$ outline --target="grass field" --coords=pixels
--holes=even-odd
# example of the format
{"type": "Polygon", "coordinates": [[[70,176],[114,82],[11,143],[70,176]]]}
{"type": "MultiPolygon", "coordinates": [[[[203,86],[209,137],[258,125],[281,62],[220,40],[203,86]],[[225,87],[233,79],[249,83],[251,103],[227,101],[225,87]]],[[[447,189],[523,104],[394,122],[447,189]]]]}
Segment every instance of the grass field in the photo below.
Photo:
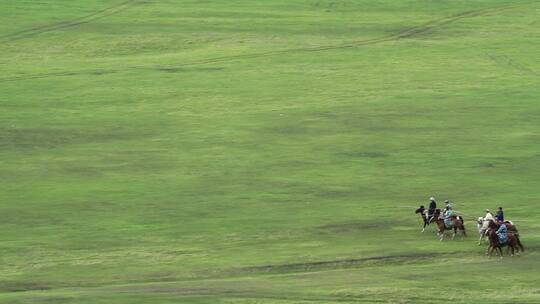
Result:
{"type": "Polygon", "coordinates": [[[540,2],[527,0],[232,0],[228,1],[148,0],[75,0],[7,1],[0,2],[0,303],[275,303],[540,303],[540,2]],[[486,259],[483,246],[476,246],[475,218],[502,205],[508,218],[517,222],[527,251],[519,257],[486,259]],[[439,242],[432,229],[422,234],[415,208],[432,196],[454,200],[454,207],[466,217],[469,238],[439,242]]]}

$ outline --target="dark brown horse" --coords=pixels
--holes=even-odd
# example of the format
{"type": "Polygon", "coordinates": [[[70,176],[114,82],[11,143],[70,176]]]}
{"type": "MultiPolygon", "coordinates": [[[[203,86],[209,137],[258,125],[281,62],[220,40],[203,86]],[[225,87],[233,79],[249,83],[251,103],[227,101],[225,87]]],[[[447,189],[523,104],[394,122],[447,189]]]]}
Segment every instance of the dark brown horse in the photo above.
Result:
{"type": "Polygon", "coordinates": [[[519,247],[516,236],[513,232],[508,232],[508,239],[506,243],[502,244],[501,245],[499,237],[494,228],[490,228],[487,233],[489,241],[489,245],[486,251],[486,255],[490,257],[492,256],[493,251],[497,250],[501,258],[503,257],[502,247],[508,246],[509,250],[511,250],[511,255],[513,256],[516,250],[519,251],[519,247]]]}
{"type": "Polygon", "coordinates": [[[466,236],[466,232],[463,218],[460,216],[453,216],[451,217],[452,223],[453,224],[451,227],[447,227],[443,218],[441,218],[440,213],[441,213],[440,209],[436,209],[434,216],[438,229],[437,233],[441,242],[444,238],[444,234],[445,230],[453,230],[454,232],[452,238],[453,239],[454,239],[456,235],[458,230],[460,230],[463,236],[466,236]]]}
{"type": "Polygon", "coordinates": [[[500,224],[494,221],[489,221],[487,235],[490,236],[490,244],[486,251],[486,255],[491,248],[491,253],[497,248],[492,248],[492,246],[499,246],[498,249],[502,256],[502,251],[501,247],[508,246],[507,254],[509,250],[513,256],[515,252],[524,251],[524,247],[521,242],[519,237],[519,233],[516,226],[511,223],[512,222],[507,221],[504,223],[507,228],[508,240],[507,244],[500,244],[499,238],[496,232],[500,227],[500,224]],[[493,245],[491,244],[493,240],[493,245]],[[488,234],[491,233],[492,235],[488,234]]]}

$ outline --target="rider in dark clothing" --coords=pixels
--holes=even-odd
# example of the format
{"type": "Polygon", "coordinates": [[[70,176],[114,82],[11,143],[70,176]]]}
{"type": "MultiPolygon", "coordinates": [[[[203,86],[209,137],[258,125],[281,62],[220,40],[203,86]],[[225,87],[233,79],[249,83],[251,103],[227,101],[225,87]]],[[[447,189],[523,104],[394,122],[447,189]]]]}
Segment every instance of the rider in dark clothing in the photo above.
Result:
{"type": "Polygon", "coordinates": [[[428,209],[428,221],[430,221],[433,217],[435,211],[437,207],[437,205],[435,200],[432,196],[430,199],[430,203],[428,209]]]}
{"type": "Polygon", "coordinates": [[[503,207],[499,207],[497,213],[495,217],[496,219],[499,223],[503,223],[504,221],[504,214],[502,208],[503,207]]]}

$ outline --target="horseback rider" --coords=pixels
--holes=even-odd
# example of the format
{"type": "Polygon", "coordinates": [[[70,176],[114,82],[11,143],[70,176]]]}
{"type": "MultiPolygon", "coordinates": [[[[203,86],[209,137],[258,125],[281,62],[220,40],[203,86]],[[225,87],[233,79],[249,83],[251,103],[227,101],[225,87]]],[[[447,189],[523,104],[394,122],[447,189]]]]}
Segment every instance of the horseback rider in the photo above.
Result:
{"type": "Polygon", "coordinates": [[[495,217],[496,219],[499,223],[503,223],[504,221],[504,215],[502,207],[499,207],[497,213],[495,217]]]}
{"type": "Polygon", "coordinates": [[[490,211],[489,209],[485,209],[486,213],[484,217],[479,217],[478,219],[477,226],[480,236],[478,245],[480,245],[486,234],[490,224],[495,222],[493,215],[490,211]]]}
{"type": "Polygon", "coordinates": [[[428,209],[428,221],[431,221],[433,218],[435,211],[437,207],[437,205],[434,197],[430,197],[430,203],[428,209]]]}
{"type": "MultiPolygon", "coordinates": [[[[453,217],[455,217],[455,214],[450,204],[448,203],[447,204],[445,208],[444,216],[444,220],[445,224],[447,227],[452,227],[453,223],[453,217]]],[[[444,203],[448,202],[449,201],[447,201],[444,203]]]]}
{"type": "Polygon", "coordinates": [[[507,226],[503,223],[502,223],[496,232],[499,238],[499,242],[502,244],[505,244],[508,240],[508,233],[507,226]]]}
{"type": "Polygon", "coordinates": [[[446,200],[444,201],[445,205],[444,211],[447,212],[447,211],[452,209],[452,206],[449,200],[446,200]]]}
{"type": "Polygon", "coordinates": [[[484,222],[493,221],[495,220],[492,213],[491,213],[489,209],[487,209],[485,210],[486,214],[483,219],[484,222]]]}

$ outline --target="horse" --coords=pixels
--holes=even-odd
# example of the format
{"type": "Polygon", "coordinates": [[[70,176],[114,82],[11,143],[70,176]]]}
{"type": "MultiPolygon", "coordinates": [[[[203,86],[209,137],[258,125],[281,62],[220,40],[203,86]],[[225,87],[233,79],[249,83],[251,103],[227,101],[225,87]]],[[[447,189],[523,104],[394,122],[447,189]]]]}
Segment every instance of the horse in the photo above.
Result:
{"type": "Polygon", "coordinates": [[[421,206],[420,208],[416,209],[415,213],[418,214],[420,214],[421,218],[422,218],[423,224],[422,232],[424,232],[426,227],[430,225],[431,223],[435,222],[435,219],[434,214],[435,210],[429,209],[429,210],[424,208],[421,206]]]}
{"type": "Polygon", "coordinates": [[[421,208],[416,209],[415,213],[420,215],[423,221],[423,225],[422,232],[424,232],[426,227],[432,222],[433,222],[433,217],[430,218],[428,211],[428,210],[425,209],[421,207],[421,208]]]}
{"type": "MultiPolygon", "coordinates": [[[[518,231],[516,226],[510,221],[505,221],[504,224],[506,225],[508,233],[509,238],[510,240],[510,235],[514,238],[515,238],[516,245],[513,249],[509,246],[508,245],[508,250],[512,250],[512,256],[514,252],[514,249],[517,249],[516,252],[519,253],[519,251],[525,251],[524,247],[521,242],[519,236],[519,231],[518,231]]],[[[499,228],[500,224],[494,221],[490,220],[488,222],[488,231],[492,230],[496,232],[499,228]]],[[[497,239],[498,241],[498,237],[497,235],[497,239]]]]}
{"type": "Polygon", "coordinates": [[[483,217],[479,217],[477,221],[477,226],[480,237],[479,240],[478,245],[482,245],[481,244],[487,234],[487,231],[489,227],[489,221],[485,221],[483,217]]]}
{"type": "Polygon", "coordinates": [[[511,256],[513,256],[516,249],[519,253],[519,247],[517,237],[514,233],[510,232],[508,234],[508,239],[505,244],[501,244],[499,238],[498,234],[497,234],[495,229],[490,227],[487,232],[488,237],[489,241],[489,245],[486,251],[486,255],[490,257],[492,256],[493,251],[497,250],[501,258],[503,257],[502,247],[508,246],[508,250],[511,250],[511,256]]]}
{"type": "Polygon", "coordinates": [[[455,238],[458,228],[462,233],[462,235],[466,237],[466,232],[463,218],[460,216],[452,216],[451,219],[453,224],[451,227],[447,227],[443,218],[440,217],[440,209],[436,209],[434,216],[435,219],[436,217],[436,222],[438,229],[437,233],[441,242],[444,238],[444,234],[445,230],[454,230],[454,232],[452,238],[453,239],[455,238]]]}

